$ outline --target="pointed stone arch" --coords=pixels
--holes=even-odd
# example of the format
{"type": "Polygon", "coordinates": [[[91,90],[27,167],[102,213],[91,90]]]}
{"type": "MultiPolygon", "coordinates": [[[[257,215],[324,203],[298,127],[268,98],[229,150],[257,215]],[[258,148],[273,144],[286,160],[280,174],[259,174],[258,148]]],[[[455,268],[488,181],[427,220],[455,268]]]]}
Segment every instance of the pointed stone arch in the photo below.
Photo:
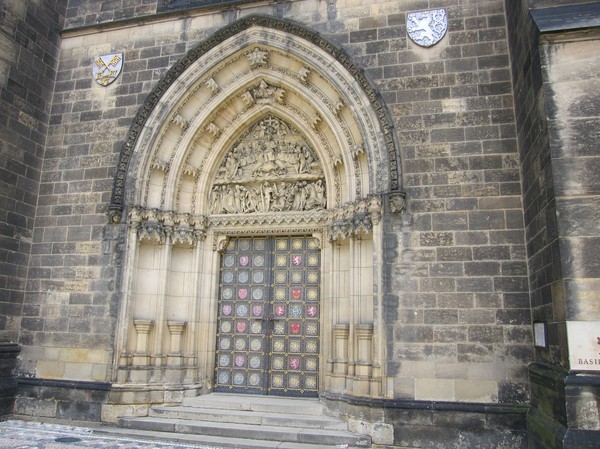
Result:
{"type": "Polygon", "coordinates": [[[400,199],[400,173],[393,131],[382,100],[364,75],[343,52],[317,34],[291,22],[260,16],[250,16],[226,27],[188,53],[161,80],[135,118],[119,159],[110,208],[112,223],[120,223],[122,212],[127,211],[127,247],[115,349],[114,391],[122,391],[131,405],[178,401],[184,396],[210,391],[214,382],[221,255],[230,239],[248,236],[304,236],[319,242],[322,263],[320,267],[321,357],[318,391],[376,397],[386,395],[386,328],[383,318],[383,215],[402,206],[392,202],[386,207],[383,200],[394,195],[400,199]],[[266,165],[265,145],[275,144],[275,169],[253,162],[240,163],[235,173],[223,169],[227,158],[242,144],[250,142],[246,135],[267,120],[288,128],[287,137],[265,138],[255,148],[266,165]],[[262,199],[264,206],[212,208],[214,186],[258,191],[265,186],[279,192],[262,199]],[[290,153],[296,144],[313,170],[296,169],[290,153]],[[280,192],[306,188],[304,203],[280,192]]]}
{"type": "MultiPolygon", "coordinates": [[[[317,115],[305,118],[335,131],[334,135],[342,135],[352,128],[358,136],[349,136],[345,145],[341,145],[339,159],[333,160],[337,164],[343,161],[351,168],[353,160],[363,155],[367,162],[367,185],[360,193],[364,195],[401,191],[401,174],[396,141],[392,124],[382,99],[359,67],[355,65],[347,54],[319,34],[291,21],[252,14],[222,29],[190,51],[171,68],[150,94],[136,116],[120,153],[109,209],[111,222],[120,222],[124,206],[135,203],[135,194],[139,192],[139,174],[149,169],[142,164],[151,159],[148,154],[157,142],[156,126],[168,123],[180,126],[192,125],[191,121],[177,113],[184,95],[206,89],[215,95],[204,105],[206,111],[214,110],[215,106],[241,91],[238,86],[248,86],[262,76],[267,80],[276,81],[285,89],[296,92],[318,108],[317,115]],[[243,57],[250,58],[250,70],[236,76],[236,83],[223,86],[211,74],[224,68],[234,60],[243,57]],[[288,71],[269,61],[268,51],[287,56],[282,59],[288,71]],[[346,130],[339,130],[344,124],[344,113],[350,120],[346,130]],[[264,60],[259,55],[266,50],[267,54],[264,60]]],[[[156,167],[172,170],[166,161],[155,161],[156,167]]],[[[210,125],[197,117],[196,128],[210,125]]],[[[354,201],[357,195],[349,195],[343,201],[354,201]]],[[[179,142],[185,146],[183,134],[179,142]]]]}

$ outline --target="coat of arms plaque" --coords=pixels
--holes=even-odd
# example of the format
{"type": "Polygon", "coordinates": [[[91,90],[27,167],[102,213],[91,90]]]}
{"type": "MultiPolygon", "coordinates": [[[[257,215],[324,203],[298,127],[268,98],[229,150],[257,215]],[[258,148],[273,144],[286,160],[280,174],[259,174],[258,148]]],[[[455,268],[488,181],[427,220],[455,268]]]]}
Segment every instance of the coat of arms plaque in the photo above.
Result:
{"type": "Polygon", "coordinates": [[[123,53],[116,53],[112,54],[109,54],[96,57],[93,64],[93,77],[98,84],[102,86],[107,86],[116,80],[122,70],[123,64],[123,53]]]}
{"type": "Polygon", "coordinates": [[[447,31],[448,23],[447,13],[445,9],[434,9],[425,11],[413,12],[407,14],[407,31],[410,38],[417,44],[424,47],[430,47],[441,41],[447,31]]]}

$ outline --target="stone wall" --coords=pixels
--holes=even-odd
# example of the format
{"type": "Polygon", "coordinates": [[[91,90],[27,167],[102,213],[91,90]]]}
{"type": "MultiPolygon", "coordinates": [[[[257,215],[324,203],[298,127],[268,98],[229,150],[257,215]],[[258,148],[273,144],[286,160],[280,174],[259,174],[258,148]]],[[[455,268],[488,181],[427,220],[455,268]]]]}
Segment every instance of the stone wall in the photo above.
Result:
{"type": "Polygon", "coordinates": [[[65,18],[64,27],[67,29],[93,25],[115,21],[130,19],[136,17],[150,15],[156,13],[157,9],[157,3],[161,3],[165,0],[134,0],[112,1],[82,0],[69,0],[65,18]]]}
{"type": "MultiPolygon", "coordinates": [[[[547,348],[541,343],[535,351],[535,363],[530,366],[531,407],[528,417],[529,448],[584,448],[597,446],[599,440],[597,412],[598,376],[592,372],[578,373],[589,368],[579,364],[574,356],[578,346],[591,338],[591,348],[596,347],[596,333],[587,334],[578,330],[581,324],[588,328],[598,322],[598,226],[598,153],[595,137],[599,114],[596,105],[600,91],[597,72],[598,57],[592,48],[597,47],[598,37],[594,31],[577,32],[578,6],[587,2],[564,2],[558,1],[511,3],[509,21],[510,39],[524,195],[525,219],[533,319],[547,325],[547,348]],[[552,29],[545,23],[534,23],[532,16],[540,18],[538,7],[559,7],[552,10],[552,29]],[[551,32],[541,36],[538,26],[551,32]]],[[[590,9],[586,9],[584,20],[588,24],[590,9]]]]}
{"type": "Polygon", "coordinates": [[[18,362],[17,358],[21,349],[17,344],[9,343],[0,343],[0,420],[13,414],[14,403],[17,392],[17,383],[16,374],[18,362]]]}
{"type": "Polygon", "coordinates": [[[39,305],[24,304],[24,293],[33,235],[35,212],[41,174],[52,93],[59,53],[59,31],[62,27],[63,15],[66,8],[66,1],[40,1],[6,0],[0,6],[0,334],[0,341],[17,341],[20,327],[28,324],[26,320],[22,323],[21,316],[24,311],[29,315],[36,315],[39,311],[39,305]]]}
{"type": "Polygon", "coordinates": [[[359,22],[359,30],[349,34],[351,47],[380,87],[394,118],[401,148],[408,213],[397,227],[399,254],[392,270],[388,302],[390,371],[394,375],[397,396],[422,400],[497,402],[525,401],[527,397],[527,383],[524,366],[531,359],[530,336],[530,319],[519,170],[503,2],[488,1],[448,8],[450,18],[448,35],[441,44],[428,50],[420,49],[405,37],[404,13],[388,15],[387,26],[377,29],[377,41],[372,27],[381,25],[373,18],[359,22]]]}

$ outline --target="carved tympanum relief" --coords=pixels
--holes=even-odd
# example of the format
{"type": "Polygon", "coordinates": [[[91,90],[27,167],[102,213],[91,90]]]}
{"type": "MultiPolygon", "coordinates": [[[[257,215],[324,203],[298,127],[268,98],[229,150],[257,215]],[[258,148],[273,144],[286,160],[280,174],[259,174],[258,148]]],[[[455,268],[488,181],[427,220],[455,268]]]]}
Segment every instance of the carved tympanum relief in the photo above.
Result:
{"type": "Polygon", "coordinates": [[[273,115],[269,115],[250,128],[229,150],[218,169],[210,194],[211,214],[233,214],[319,210],[326,207],[325,176],[315,152],[296,129],[273,115]]]}

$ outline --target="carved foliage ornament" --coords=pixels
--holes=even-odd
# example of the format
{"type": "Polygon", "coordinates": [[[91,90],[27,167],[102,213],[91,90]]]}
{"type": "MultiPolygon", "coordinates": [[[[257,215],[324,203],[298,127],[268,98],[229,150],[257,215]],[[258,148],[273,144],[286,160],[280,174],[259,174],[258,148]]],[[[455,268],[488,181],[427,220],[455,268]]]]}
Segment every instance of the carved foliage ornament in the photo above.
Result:
{"type": "Polygon", "coordinates": [[[433,10],[414,12],[407,14],[407,32],[412,41],[421,46],[426,47],[430,47],[441,41],[447,31],[448,23],[448,17],[445,9],[435,9],[433,10]]]}
{"type": "Polygon", "coordinates": [[[379,223],[382,215],[382,204],[381,199],[377,196],[372,196],[330,211],[328,215],[327,222],[328,234],[331,241],[343,240],[348,238],[358,236],[369,233],[375,224],[379,223]]]}
{"type": "Polygon", "coordinates": [[[210,192],[209,202],[212,214],[238,214],[320,210],[326,208],[326,188],[323,170],[314,151],[297,130],[277,117],[269,115],[254,125],[236,142],[225,156],[218,170],[210,192]]]}
{"type": "Polygon", "coordinates": [[[148,241],[161,244],[166,243],[178,244],[188,246],[194,246],[198,240],[204,239],[206,234],[206,218],[193,216],[186,213],[175,213],[171,211],[161,211],[157,209],[145,209],[137,206],[132,208],[129,214],[129,225],[136,230],[139,241],[148,241]]]}

